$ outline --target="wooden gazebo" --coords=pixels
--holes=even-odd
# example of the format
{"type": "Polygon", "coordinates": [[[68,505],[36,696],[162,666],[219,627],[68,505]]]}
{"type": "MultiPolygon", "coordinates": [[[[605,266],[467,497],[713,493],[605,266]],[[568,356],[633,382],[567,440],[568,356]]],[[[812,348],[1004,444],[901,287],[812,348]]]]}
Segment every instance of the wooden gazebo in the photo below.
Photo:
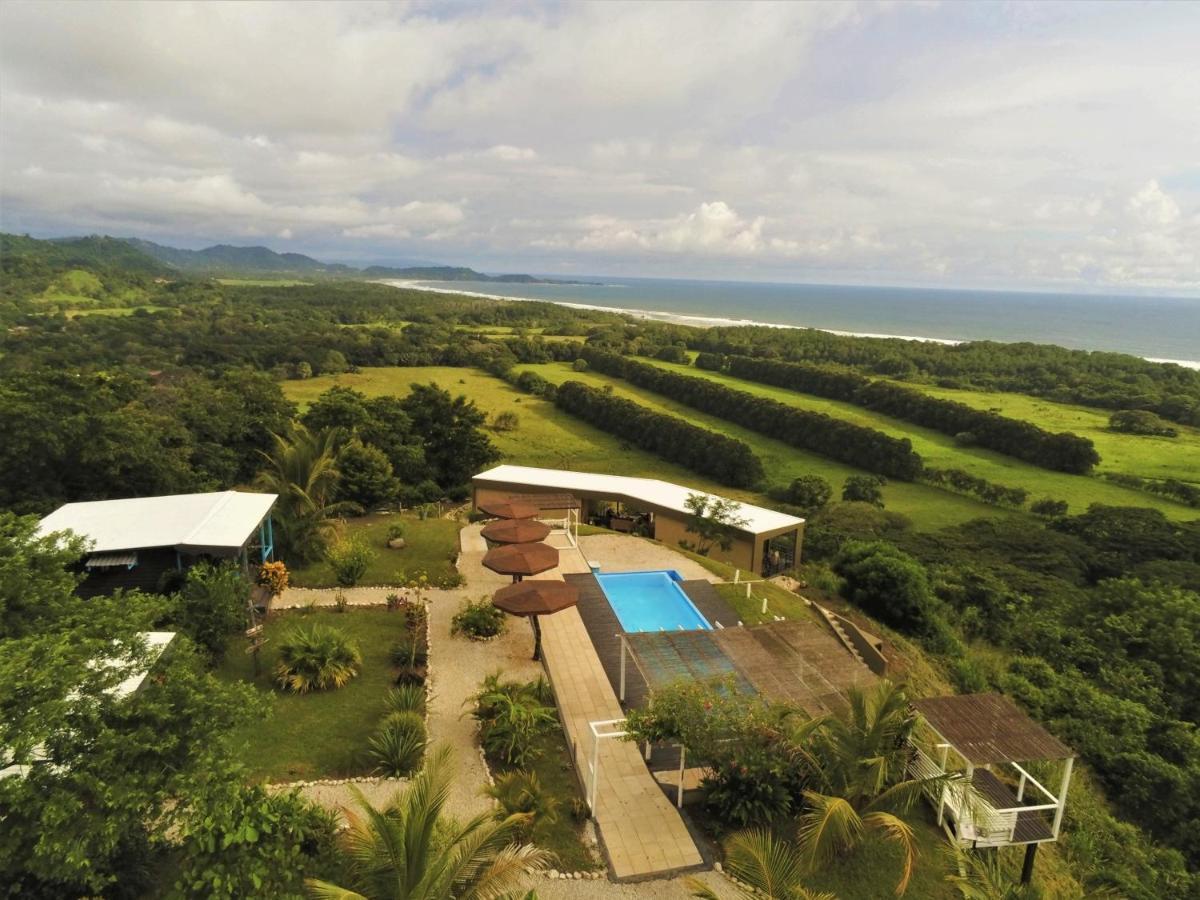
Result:
{"type": "Polygon", "coordinates": [[[936,810],[938,823],[959,846],[974,848],[1026,845],[1027,849],[1022,881],[1029,881],[1038,844],[1058,840],[1076,753],[1019,709],[1013,701],[998,693],[923,698],[912,703],[930,740],[924,750],[914,741],[910,770],[913,777],[927,778],[949,772],[960,777],[936,785],[928,794],[936,810]],[[1050,763],[1058,767],[1060,780],[1057,794],[1042,785],[1026,767],[1032,763],[1050,763]]]}

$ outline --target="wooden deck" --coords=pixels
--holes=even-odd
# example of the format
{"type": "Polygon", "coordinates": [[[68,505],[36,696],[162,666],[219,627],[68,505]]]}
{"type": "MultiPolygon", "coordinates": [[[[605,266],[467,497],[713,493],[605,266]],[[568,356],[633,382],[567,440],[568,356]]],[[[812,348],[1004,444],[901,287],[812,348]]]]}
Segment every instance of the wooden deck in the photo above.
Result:
{"type": "MultiPolygon", "coordinates": [[[[974,769],[971,781],[973,787],[984,799],[996,809],[1009,809],[1024,805],[1040,805],[1034,803],[1018,801],[1014,791],[988,769],[974,769]]],[[[1052,839],[1053,835],[1049,819],[1043,810],[1017,813],[1017,822],[1011,843],[1017,844],[1037,842],[1052,839]]]]}

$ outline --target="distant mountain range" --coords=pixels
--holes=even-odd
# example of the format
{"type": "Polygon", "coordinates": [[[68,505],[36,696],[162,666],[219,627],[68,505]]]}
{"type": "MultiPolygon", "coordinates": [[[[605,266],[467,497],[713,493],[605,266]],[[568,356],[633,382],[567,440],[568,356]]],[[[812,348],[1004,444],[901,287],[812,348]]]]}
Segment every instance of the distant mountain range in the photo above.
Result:
{"type": "Polygon", "coordinates": [[[198,250],[175,248],[136,238],[127,238],[125,243],[152,258],[181,271],[212,273],[239,273],[313,275],[420,280],[522,283],[578,283],[547,280],[524,274],[487,275],[469,268],[420,263],[395,266],[373,265],[362,269],[338,263],[325,263],[306,255],[295,253],[279,253],[263,246],[243,247],[221,244],[198,250]]]}

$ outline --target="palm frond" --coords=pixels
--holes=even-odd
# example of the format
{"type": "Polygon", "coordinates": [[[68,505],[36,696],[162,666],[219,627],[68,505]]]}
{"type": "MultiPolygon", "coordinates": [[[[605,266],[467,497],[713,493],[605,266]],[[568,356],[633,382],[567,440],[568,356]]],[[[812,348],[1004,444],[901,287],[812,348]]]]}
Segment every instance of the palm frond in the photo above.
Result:
{"type": "Polygon", "coordinates": [[[855,845],[862,836],[863,822],[851,804],[844,798],[829,796],[806,790],[803,795],[810,809],[799,819],[798,841],[803,861],[809,871],[818,870],[846,849],[855,845]]]}
{"type": "Polygon", "coordinates": [[[365,896],[318,879],[308,878],[304,881],[306,894],[314,900],[370,900],[365,896]]]}
{"type": "Polygon", "coordinates": [[[794,846],[775,838],[770,831],[764,829],[735,833],[725,843],[725,865],[735,877],[773,898],[787,897],[799,885],[805,868],[804,861],[794,846]]]}
{"type": "Polygon", "coordinates": [[[909,825],[897,816],[886,812],[872,812],[863,817],[864,826],[882,832],[885,838],[897,844],[903,849],[904,863],[901,877],[894,891],[898,897],[904,894],[910,882],[915,866],[918,854],[913,830],[909,825]]]}

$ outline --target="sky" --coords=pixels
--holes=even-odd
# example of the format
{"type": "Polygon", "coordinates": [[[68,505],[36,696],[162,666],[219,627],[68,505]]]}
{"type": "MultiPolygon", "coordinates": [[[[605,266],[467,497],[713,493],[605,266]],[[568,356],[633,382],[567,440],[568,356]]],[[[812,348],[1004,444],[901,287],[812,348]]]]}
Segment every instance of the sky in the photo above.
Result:
{"type": "Polygon", "coordinates": [[[0,4],[0,229],[46,236],[106,232],[194,248],[214,243],[259,244],[349,263],[420,259],[502,271],[1200,295],[1200,4],[510,3],[6,3],[0,4]]]}

